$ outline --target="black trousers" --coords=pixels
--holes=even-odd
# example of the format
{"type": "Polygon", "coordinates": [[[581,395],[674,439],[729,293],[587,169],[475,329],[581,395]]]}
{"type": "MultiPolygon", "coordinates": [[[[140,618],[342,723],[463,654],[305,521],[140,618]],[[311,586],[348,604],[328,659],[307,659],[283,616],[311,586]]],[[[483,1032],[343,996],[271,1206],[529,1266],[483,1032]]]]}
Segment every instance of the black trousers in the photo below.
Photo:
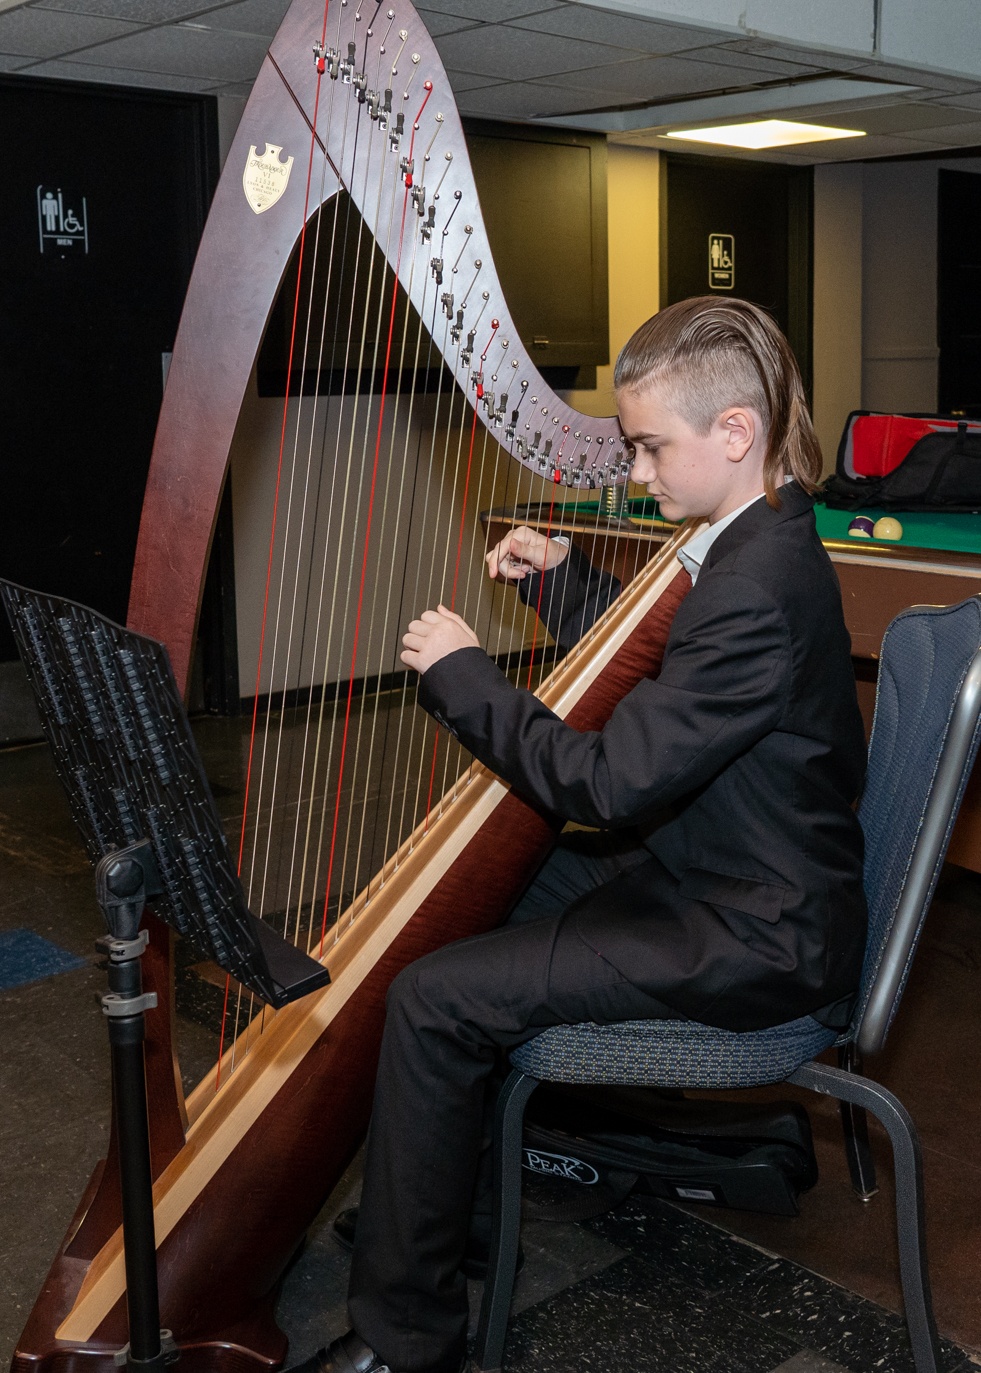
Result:
{"type": "Polygon", "coordinates": [[[564,836],[504,928],[488,934],[459,941],[406,967],[391,987],[376,1087],[349,1292],[349,1315],[355,1331],[398,1373],[457,1373],[465,1351],[468,1311],[466,1281],[461,1266],[473,1212],[488,1212],[487,1123],[507,1052],[552,1024],[674,1017],[674,1012],[637,988],[565,926],[564,911],[579,896],[651,857],[639,843],[615,834],[577,832],[564,836]]]}

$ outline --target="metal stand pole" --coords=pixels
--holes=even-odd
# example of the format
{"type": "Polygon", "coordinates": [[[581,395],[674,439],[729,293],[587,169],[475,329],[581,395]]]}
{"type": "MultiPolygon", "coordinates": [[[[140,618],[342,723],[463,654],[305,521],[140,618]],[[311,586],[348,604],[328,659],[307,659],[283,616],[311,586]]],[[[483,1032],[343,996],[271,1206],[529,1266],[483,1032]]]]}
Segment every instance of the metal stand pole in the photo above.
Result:
{"type": "Polygon", "coordinates": [[[116,1355],[116,1363],[144,1373],[155,1373],[178,1357],[170,1332],[161,1330],[160,1324],[144,1055],[145,1011],[157,1005],[155,994],[143,992],[140,958],[148,943],[148,932],[138,930],[147,897],[160,893],[159,877],[148,841],[103,856],[96,868],[97,897],[110,932],[96,943],[108,957],[108,992],[101,1001],[107,1018],[112,1066],[113,1106],[119,1154],[129,1336],[129,1344],[116,1355]]]}

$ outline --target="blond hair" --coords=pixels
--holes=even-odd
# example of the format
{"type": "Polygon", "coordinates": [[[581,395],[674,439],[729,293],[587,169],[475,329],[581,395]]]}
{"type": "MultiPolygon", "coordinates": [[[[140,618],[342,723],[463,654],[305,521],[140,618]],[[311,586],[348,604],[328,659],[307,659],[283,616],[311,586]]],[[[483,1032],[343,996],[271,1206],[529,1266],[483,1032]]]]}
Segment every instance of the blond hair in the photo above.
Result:
{"type": "Polygon", "coordinates": [[[766,499],[772,507],[779,508],[778,486],[783,476],[792,476],[807,493],[815,492],[823,469],[821,451],[808,410],[798,365],[788,342],[771,316],[759,306],[735,297],[694,297],[666,307],[636,330],[619,355],[614,372],[614,390],[642,392],[655,385],[663,389],[666,404],[699,434],[707,434],[720,414],[734,406],[749,406],[761,417],[766,437],[763,477],[766,499]]]}

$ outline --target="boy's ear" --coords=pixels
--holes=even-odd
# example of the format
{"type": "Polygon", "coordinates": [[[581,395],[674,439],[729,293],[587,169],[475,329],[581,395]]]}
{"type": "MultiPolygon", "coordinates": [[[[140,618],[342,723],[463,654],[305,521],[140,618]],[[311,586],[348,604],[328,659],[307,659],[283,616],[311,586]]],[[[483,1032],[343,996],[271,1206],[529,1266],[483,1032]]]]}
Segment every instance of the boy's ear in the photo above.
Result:
{"type": "Polygon", "coordinates": [[[734,406],[723,412],[719,417],[717,423],[726,434],[726,458],[733,462],[741,461],[754,445],[759,427],[759,422],[753,411],[746,407],[734,406]]]}

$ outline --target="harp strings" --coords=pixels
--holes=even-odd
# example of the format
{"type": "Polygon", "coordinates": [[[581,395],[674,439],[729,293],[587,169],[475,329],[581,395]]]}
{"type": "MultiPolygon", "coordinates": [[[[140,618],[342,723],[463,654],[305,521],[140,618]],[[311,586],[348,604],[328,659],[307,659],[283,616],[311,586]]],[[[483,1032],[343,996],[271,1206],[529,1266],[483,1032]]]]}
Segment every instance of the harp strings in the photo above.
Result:
{"type": "MultiPolygon", "coordinates": [[[[315,113],[311,144],[323,146],[319,200],[311,196],[314,153],[310,158],[269,546],[240,849],[250,905],[310,950],[322,950],[332,922],[334,939],[354,916],[343,909],[360,890],[370,902],[384,884],[383,862],[397,854],[437,795],[458,794],[472,775],[468,757],[414,706],[415,681],[399,667],[400,633],[409,615],[441,600],[476,621],[480,639],[513,677],[524,659],[526,611],[512,589],[479,590],[486,547],[475,509],[490,492],[497,501],[503,475],[505,507],[533,504],[547,486],[550,526],[564,521],[569,494],[511,459],[484,425],[478,442],[476,411],[451,377],[462,375],[460,334],[451,341],[449,313],[440,323],[439,294],[400,160],[350,88],[331,80],[320,134],[315,113]],[[396,328],[400,276],[421,288],[418,315],[408,310],[396,328]],[[358,177],[360,214],[345,191],[358,177]],[[319,382],[325,375],[338,383],[322,401],[319,382]],[[385,287],[384,262],[395,261],[391,293],[385,287]],[[326,287],[317,287],[320,256],[326,259],[326,287]],[[392,576],[371,575],[371,567],[388,562],[392,576]],[[345,326],[331,325],[331,307],[345,326]]],[[[481,261],[468,252],[469,230],[455,221],[461,193],[439,193],[453,158],[448,153],[433,199],[438,211],[433,233],[472,312],[481,368],[507,390],[509,340],[502,339],[481,286],[481,261]]],[[[400,90],[402,110],[415,108],[409,162],[418,137],[427,165],[439,143],[442,115],[426,114],[431,95],[414,59],[400,90]]],[[[394,11],[376,55],[368,47],[379,4],[366,33],[362,70],[374,62],[379,86],[394,11]]],[[[576,457],[582,438],[565,430],[556,456],[576,457]]],[[[238,994],[235,1033],[244,1019],[251,1036],[254,1007],[238,994]]],[[[527,661],[529,684],[539,664],[536,632],[527,661]]],[[[392,85],[407,42],[399,30],[401,44],[391,65],[392,85]]],[[[517,403],[529,417],[535,401],[522,393],[517,403]]]]}

